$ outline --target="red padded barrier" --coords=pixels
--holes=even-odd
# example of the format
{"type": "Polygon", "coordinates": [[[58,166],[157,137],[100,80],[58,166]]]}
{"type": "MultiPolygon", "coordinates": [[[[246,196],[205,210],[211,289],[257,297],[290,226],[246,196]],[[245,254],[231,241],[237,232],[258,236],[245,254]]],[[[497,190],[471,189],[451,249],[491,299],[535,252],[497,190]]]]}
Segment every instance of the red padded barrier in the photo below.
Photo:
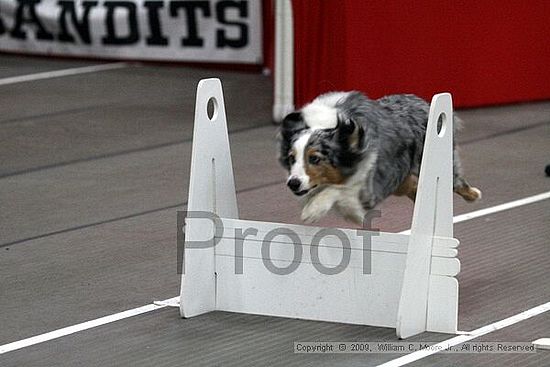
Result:
{"type": "Polygon", "coordinates": [[[298,106],[310,100],[320,93],[331,90],[362,90],[372,97],[395,93],[414,93],[428,99],[436,92],[451,91],[456,106],[474,106],[546,99],[550,99],[550,1],[542,0],[516,1],[487,0],[477,1],[428,1],[294,0],[295,46],[296,79],[295,83],[296,101],[298,106]]]}

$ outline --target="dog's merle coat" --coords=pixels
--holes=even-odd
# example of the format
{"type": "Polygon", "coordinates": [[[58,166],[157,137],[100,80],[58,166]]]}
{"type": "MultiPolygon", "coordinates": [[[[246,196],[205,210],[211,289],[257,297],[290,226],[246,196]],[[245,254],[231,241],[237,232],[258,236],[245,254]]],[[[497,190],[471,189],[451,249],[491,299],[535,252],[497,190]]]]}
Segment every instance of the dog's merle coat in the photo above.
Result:
{"type": "MultiPolygon", "coordinates": [[[[391,95],[373,101],[359,92],[335,92],[319,96],[311,103],[300,110],[289,114],[282,123],[279,136],[280,162],[290,173],[288,184],[297,195],[307,194],[302,219],[309,221],[317,220],[334,205],[348,219],[360,222],[365,211],[374,207],[391,194],[407,195],[414,200],[416,189],[416,180],[419,174],[430,104],[417,96],[408,94],[391,95]]],[[[469,185],[462,175],[459,156],[454,145],[454,190],[469,201],[479,199],[481,192],[469,185]]],[[[458,122],[456,117],[453,126],[458,122]]]]}

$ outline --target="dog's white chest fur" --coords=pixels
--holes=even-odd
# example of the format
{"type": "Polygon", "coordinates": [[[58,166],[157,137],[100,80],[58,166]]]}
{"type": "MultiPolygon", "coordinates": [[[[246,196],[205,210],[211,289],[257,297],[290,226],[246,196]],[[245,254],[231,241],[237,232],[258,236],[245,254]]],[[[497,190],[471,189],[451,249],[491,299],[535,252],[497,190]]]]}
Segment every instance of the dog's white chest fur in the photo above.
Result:
{"type": "Polygon", "coordinates": [[[376,162],[377,154],[372,154],[364,160],[356,173],[347,180],[345,184],[341,185],[330,185],[320,188],[314,192],[310,193],[306,198],[305,204],[302,211],[301,219],[309,223],[315,222],[328,213],[334,207],[342,215],[347,219],[358,224],[362,224],[366,213],[361,202],[361,191],[366,185],[368,192],[372,183],[372,178],[373,168],[376,162]]]}

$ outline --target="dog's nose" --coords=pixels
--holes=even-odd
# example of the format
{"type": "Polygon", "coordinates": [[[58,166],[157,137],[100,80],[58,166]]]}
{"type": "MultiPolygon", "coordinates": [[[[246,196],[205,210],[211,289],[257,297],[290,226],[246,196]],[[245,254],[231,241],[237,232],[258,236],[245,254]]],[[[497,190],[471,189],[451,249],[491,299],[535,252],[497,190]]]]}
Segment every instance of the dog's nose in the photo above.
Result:
{"type": "Polygon", "coordinates": [[[298,191],[301,185],[301,181],[297,178],[295,177],[291,177],[287,182],[287,186],[293,191],[298,191]]]}

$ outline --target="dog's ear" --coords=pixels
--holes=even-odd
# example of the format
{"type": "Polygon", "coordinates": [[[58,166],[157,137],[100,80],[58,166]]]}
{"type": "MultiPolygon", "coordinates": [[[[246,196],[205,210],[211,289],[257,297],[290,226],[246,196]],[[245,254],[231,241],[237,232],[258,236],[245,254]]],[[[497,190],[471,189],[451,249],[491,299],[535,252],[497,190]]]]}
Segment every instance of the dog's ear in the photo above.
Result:
{"type": "Polygon", "coordinates": [[[303,130],[305,127],[305,123],[303,119],[302,113],[299,111],[295,111],[288,114],[283,120],[281,124],[281,133],[284,137],[288,137],[293,135],[297,132],[303,130]]]}
{"type": "Polygon", "coordinates": [[[363,140],[364,132],[362,126],[353,119],[351,118],[339,117],[338,122],[336,128],[336,137],[342,146],[348,146],[353,149],[360,149],[363,144],[363,140]]]}
{"type": "Polygon", "coordinates": [[[287,115],[283,120],[280,127],[277,137],[279,152],[278,157],[279,161],[283,167],[290,169],[290,165],[288,157],[294,135],[305,129],[306,125],[303,119],[302,112],[296,111],[287,115]]]}

